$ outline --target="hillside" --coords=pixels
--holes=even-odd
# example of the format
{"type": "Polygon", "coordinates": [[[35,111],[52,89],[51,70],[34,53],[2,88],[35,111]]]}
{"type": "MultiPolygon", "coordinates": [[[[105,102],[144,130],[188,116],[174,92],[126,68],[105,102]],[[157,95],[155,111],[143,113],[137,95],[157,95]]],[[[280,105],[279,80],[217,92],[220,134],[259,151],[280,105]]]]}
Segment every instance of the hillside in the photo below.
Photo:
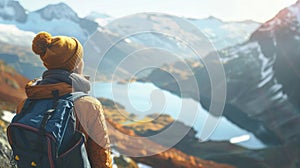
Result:
{"type": "MultiPolygon", "coordinates": [[[[103,106],[106,118],[108,122],[108,128],[110,135],[111,142],[114,148],[118,151],[122,151],[130,155],[138,156],[139,155],[141,156],[151,154],[155,150],[165,150],[163,146],[150,140],[151,139],[145,138],[138,140],[131,141],[130,138],[131,136],[138,137],[144,133],[146,133],[142,131],[156,131],[160,130],[164,128],[174,120],[169,116],[164,115],[162,116],[157,116],[159,118],[150,122],[133,122],[137,124],[125,124],[128,122],[128,118],[130,118],[130,113],[128,112],[119,104],[107,99],[101,98],[99,99],[103,106]]],[[[205,168],[232,167],[225,164],[220,164],[210,161],[205,160],[195,157],[188,155],[181,151],[174,148],[171,148],[166,151],[152,156],[142,157],[133,157],[132,159],[138,162],[144,163],[153,167],[154,168],[162,168],[160,167],[169,168],[183,167],[190,168],[205,168]]],[[[155,117],[157,115],[151,115],[144,119],[145,120],[155,117]]]]}
{"type": "Polygon", "coordinates": [[[40,77],[42,73],[45,69],[43,66],[39,56],[33,54],[30,47],[26,46],[22,46],[14,45],[6,43],[0,41],[0,59],[2,60],[8,65],[14,68],[18,73],[23,75],[24,76],[29,79],[32,79],[40,77]]]}
{"type": "Polygon", "coordinates": [[[25,85],[28,81],[29,80],[19,74],[11,67],[7,65],[1,60],[0,61],[0,77],[1,75],[0,82],[0,89],[1,87],[0,94],[0,109],[13,110],[13,106],[14,106],[19,102],[26,97],[24,90],[25,85]]]}

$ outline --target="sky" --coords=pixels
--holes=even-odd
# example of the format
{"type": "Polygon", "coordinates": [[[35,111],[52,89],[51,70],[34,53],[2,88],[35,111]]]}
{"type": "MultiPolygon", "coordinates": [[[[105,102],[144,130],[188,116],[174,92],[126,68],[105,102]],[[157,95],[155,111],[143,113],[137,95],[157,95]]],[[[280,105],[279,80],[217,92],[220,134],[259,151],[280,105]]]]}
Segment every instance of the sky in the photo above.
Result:
{"type": "Polygon", "coordinates": [[[90,12],[95,11],[100,13],[104,13],[116,18],[142,12],[157,12],[186,17],[191,18],[204,18],[210,16],[214,16],[225,21],[233,21],[252,20],[260,22],[265,22],[273,17],[282,9],[296,2],[298,0],[83,0],[19,0],[20,2],[27,10],[32,11],[39,9],[49,4],[53,4],[61,2],[68,4],[71,8],[77,12],[80,17],[87,16],[90,12]]]}

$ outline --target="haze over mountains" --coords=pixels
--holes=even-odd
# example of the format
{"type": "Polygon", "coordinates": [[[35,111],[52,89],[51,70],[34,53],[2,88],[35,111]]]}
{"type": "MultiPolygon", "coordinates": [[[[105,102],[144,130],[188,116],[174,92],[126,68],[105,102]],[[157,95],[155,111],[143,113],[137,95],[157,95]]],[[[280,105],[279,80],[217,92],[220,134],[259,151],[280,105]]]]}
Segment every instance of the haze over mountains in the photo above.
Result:
{"type": "MultiPolygon", "coordinates": [[[[36,11],[27,11],[21,6],[19,2],[12,0],[1,0],[0,5],[0,22],[1,26],[0,37],[0,42],[8,43],[12,45],[30,47],[32,38],[33,38],[35,33],[42,31],[47,31],[54,35],[62,35],[73,36],[79,39],[84,44],[91,35],[96,31],[100,34],[102,39],[109,38],[118,38],[126,34],[126,29],[124,29],[124,23],[121,28],[115,25],[117,24],[106,25],[108,23],[118,23],[118,20],[114,22],[114,18],[112,18],[108,15],[94,12],[84,18],[80,18],[68,5],[61,3],[47,6],[36,11]]],[[[202,19],[186,19],[199,28],[200,28],[217,49],[225,48],[242,42],[250,36],[250,35],[260,24],[252,21],[238,22],[225,22],[213,17],[202,19]]],[[[128,50],[135,50],[142,47],[155,47],[160,48],[162,47],[167,50],[173,52],[172,54],[178,54],[184,57],[192,57],[193,53],[180,43],[164,36],[154,36],[149,34],[139,36],[134,39],[128,39],[132,41],[130,44],[126,43],[126,47],[118,46],[112,49],[112,55],[120,55],[120,57],[124,57],[128,55],[128,50]]],[[[22,74],[29,78],[36,77],[36,74],[32,75],[14,65],[11,65],[14,67],[22,74]]],[[[127,29],[133,28],[140,21],[135,18],[127,23],[127,29]]],[[[153,54],[160,55],[169,55],[164,52],[155,50],[147,54],[149,55],[153,54]]],[[[107,61],[107,65],[112,65],[112,67],[118,63],[117,61],[112,59],[107,61]]],[[[164,63],[168,63],[172,55],[170,55],[160,62],[164,63]]],[[[28,59],[27,60],[33,60],[38,58],[34,56],[27,55],[28,59]]],[[[173,18],[169,18],[174,24],[178,24],[173,18]]],[[[186,37],[185,41],[191,41],[192,37],[186,37]]],[[[149,14],[145,14],[145,17],[154,17],[149,14]]],[[[21,62],[19,67],[22,67],[23,62],[21,62]]],[[[39,67],[39,73],[43,67],[39,67]]],[[[108,76],[111,73],[108,69],[108,76]]],[[[159,21],[163,23],[164,19],[159,21]]],[[[101,45],[97,47],[101,49],[101,45]]],[[[24,62],[29,64],[32,62],[24,62]]],[[[86,56],[90,58],[91,56],[86,56]]],[[[145,60],[146,62],[150,60],[145,60]]]]}

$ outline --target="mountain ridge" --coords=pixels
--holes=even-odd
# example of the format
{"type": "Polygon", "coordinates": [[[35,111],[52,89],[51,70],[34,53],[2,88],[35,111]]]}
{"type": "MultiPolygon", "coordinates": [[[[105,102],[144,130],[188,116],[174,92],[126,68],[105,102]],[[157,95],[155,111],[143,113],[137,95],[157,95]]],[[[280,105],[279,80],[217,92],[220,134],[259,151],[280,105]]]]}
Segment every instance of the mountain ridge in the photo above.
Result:
{"type": "Polygon", "coordinates": [[[7,24],[11,24],[15,25],[20,29],[26,31],[31,31],[35,33],[42,31],[47,31],[54,35],[61,35],[72,36],[78,38],[83,44],[87,40],[89,36],[95,32],[98,26],[96,22],[86,19],[80,18],[74,10],[65,3],[51,4],[44,7],[38,10],[30,12],[26,12],[24,8],[18,3],[20,2],[10,0],[4,7],[0,8],[0,23],[7,24]],[[12,7],[8,4],[17,4],[12,7]],[[21,21],[15,18],[23,18],[21,21]],[[22,17],[17,14],[22,13],[22,17]]]}
{"type": "MultiPolygon", "coordinates": [[[[289,155],[289,150],[293,150],[295,143],[299,143],[300,139],[299,125],[300,121],[300,106],[299,101],[300,97],[299,58],[300,53],[299,49],[300,41],[299,35],[300,27],[300,1],[282,10],[272,19],[265,23],[252,34],[249,40],[241,44],[208,54],[207,58],[212,58],[212,60],[208,60],[210,64],[222,64],[226,75],[226,94],[225,107],[223,113],[225,117],[237,125],[252,132],[267,145],[267,150],[274,148],[272,147],[287,148],[286,155],[289,155]],[[220,56],[220,60],[216,59],[220,56]]],[[[176,69],[171,72],[166,71],[175,67],[171,65],[165,66],[152,72],[146,79],[141,79],[141,81],[151,82],[161,88],[169,91],[179,96],[183,95],[200,102],[205,109],[209,110],[211,103],[211,89],[210,79],[204,65],[200,64],[196,66],[190,64],[193,74],[179,73],[180,69],[176,69]],[[197,78],[198,89],[201,94],[200,100],[195,93],[195,90],[187,85],[180,86],[181,90],[173,84],[179,82],[167,76],[171,74],[176,77],[182,83],[188,84],[192,81],[193,77],[197,78]]],[[[299,162],[299,152],[297,148],[295,152],[291,152],[291,157],[290,162],[295,163],[299,162]]],[[[195,63],[196,60],[189,60],[195,63]]],[[[274,156],[274,160],[278,156],[274,156]]]]}
{"type": "Polygon", "coordinates": [[[66,4],[62,2],[61,2],[57,4],[50,4],[38,10],[32,12],[35,12],[41,14],[42,18],[50,20],[50,21],[54,19],[61,19],[63,18],[72,20],[76,22],[79,21],[79,18],[77,14],[71,7],[66,4]]]}

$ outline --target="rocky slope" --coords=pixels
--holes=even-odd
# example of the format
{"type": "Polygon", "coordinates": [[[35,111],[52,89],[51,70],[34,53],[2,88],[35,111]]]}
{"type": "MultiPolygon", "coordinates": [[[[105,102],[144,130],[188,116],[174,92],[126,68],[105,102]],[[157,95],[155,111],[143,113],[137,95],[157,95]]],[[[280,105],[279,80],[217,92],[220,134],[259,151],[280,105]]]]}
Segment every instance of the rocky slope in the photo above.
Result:
{"type": "Polygon", "coordinates": [[[11,67],[7,65],[4,61],[0,60],[0,77],[1,75],[0,82],[0,135],[0,161],[1,159],[0,166],[2,168],[7,168],[11,167],[10,160],[10,156],[11,152],[9,147],[8,146],[5,130],[6,132],[7,122],[3,121],[1,117],[2,117],[2,110],[6,110],[13,111],[15,108],[17,103],[18,103],[23,99],[25,98],[24,87],[25,85],[28,81],[28,79],[19,74],[11,67]]]}
{"type": "MultiPolygon", "coordinates": [[[[0,168],[16,168],[12,165],[11,164],[10,160],[11,156],[11,151],[7,143],[6,133],[5,132],[3,128],[7,126],[5,125],[1,125],[0,132],[0,160],[1,160],[0,164],[0,168]]],[[[3,122],[1,119],[0,122],[3,122]]]]}

